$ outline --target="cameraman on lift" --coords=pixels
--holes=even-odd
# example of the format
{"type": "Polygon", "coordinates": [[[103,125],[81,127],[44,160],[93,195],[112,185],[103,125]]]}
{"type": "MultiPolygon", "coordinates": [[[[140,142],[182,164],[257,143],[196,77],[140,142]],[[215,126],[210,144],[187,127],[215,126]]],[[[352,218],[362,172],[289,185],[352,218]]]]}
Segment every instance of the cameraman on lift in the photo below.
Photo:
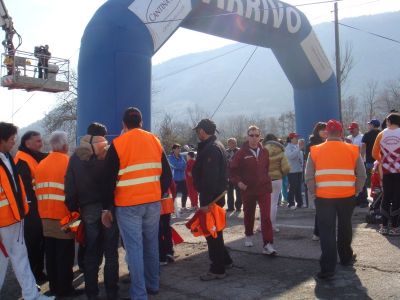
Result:
{"type": "Polygon", "coordinates": [[[46,45],[44,46],[39,46],[35,47],[34,52],[34,56],[39,59],[38,60],[38,78],[48,79],[48,63],[51,56],[51,54],[49,51],[49,47],[50,46],[46,45]],[[43,72],[43,68],[44,70],[44,75],[43,72]]]}

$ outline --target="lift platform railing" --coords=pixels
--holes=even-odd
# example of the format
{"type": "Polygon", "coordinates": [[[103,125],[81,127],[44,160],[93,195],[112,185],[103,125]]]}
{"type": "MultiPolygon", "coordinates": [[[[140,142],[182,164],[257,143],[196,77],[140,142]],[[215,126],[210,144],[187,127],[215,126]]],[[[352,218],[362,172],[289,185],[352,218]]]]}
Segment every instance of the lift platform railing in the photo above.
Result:
{"type": "Polygon", "coordinates": [[[33,53],[22,51],[15,51],[14,55],[5,54],[7,53],[2,54],[2,76],[8,75],[21,76],[25,76],[34,78],[38,78],[39,72],[39,68],[42,68],[43,74],[47,73],[53,75],[46,79],[69,82],[69,60],[55,57],[50,57],[48,61],[48,67],[42,66],[39,65],[39,58],[35,57],[33,53]]]}

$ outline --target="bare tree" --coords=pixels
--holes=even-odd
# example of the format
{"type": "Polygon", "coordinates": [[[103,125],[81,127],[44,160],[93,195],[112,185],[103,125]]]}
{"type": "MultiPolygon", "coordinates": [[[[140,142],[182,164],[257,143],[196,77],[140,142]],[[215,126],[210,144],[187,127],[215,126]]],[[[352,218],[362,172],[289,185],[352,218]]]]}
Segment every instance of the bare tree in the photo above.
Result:
{"type": "Polygon", "coordinates": [[[342,111],[342,118],[343,124],[350,124],[351,122],[356,120],[359,115],[358,106],[358,101],[356,97],[354,96],[349,96],[343,100],[342,111]]]}
{"type": "Polygon", "coordinates": [[[353,46],[351,42],[346,42],[344,52],[343,49],[340,50],[341,54],[341,64],[340,68],[341,78],[340,82],[341,86],[345,86],[344,85],[347,81],[349,75],[355,64],[353,54],[353,46]]]}
{"type": "Polygon", "coordinates": [[[379,107],[378,88],[378,82],[375,80],[370,80],[366,83],[366,87],[363,93],[363,99],[364,117],[363,124],[376,117],[378,112],[379,107]]]}
{"type": "Polygon", "coordinates": [[[59,94],[57,98],[58,103],[56,107],[46,115],[43,120],[43,124],[46,134],[50,134],[52,132],[56,130],[65,130],[68,134],[69,142],[70,146],[74,147],[76,139],[76,131],[77,109],[77,74],[75,70],[71,70],[70,75],[70,90],[66,92],[59,94]]]}

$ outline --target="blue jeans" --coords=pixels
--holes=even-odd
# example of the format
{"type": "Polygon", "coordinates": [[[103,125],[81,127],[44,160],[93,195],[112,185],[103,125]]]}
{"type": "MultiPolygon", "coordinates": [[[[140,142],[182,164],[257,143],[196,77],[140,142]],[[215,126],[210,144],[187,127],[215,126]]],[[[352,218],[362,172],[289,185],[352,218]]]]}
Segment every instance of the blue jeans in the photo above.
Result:
{"type": "Polygon", "coordinates": [[[159,255],[158,236],[160,213],[160,202],[126,207],[116,207],[116,215],[117,221],[127,254],[129,271],[131,278],[130,295],[131,299],[140,300],[147,299],[147,294],[146,290],[159,291],[159,255]]]}

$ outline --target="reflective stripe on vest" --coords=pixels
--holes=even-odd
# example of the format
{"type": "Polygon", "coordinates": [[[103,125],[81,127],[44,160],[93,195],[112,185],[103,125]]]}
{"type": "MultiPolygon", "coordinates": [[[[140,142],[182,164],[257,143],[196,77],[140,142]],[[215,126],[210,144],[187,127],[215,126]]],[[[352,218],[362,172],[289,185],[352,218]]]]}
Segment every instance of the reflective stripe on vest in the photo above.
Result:
{"type": "Polygon", "coordinates": [[[146,183],[157,182],[160,180],[160,176],[147,176],[149,177],[145,177],[139,178],[126,180],[118,181],[117,186],[118,187],[122,187],[133,186],[146,183]]]}
{"type": "Polygon", "coordinates": [[[1,200],[0,203],[0,207],[3,207],[9,205],[9,203],[8,199],[3,199],[5,200],[1,200]]]}
{"type": "Polygon", "coordinates": [[[36,184],[36,189],[45,188],[56,188],[61,190],[64,191],[64,184],[59,183],[55,182],[43,182],[36,184]]]}
{"type": "Polygon", "coordinates": [[[54,194],[42,194],[37,196],[37,200],[51,200],[60,201],[64,202],[65,200],[65,196],[58,195],[54,194]]]}
{"type": "Polygon", "coordinates": [[[118,175],[120,176],[126,173],[131,172],[149,169],[157,169],[157,168],[161,169],[163,164],[155,162],[149,162],[151,163],[147,163],[132,165],[120,170],[119,171],[118,175]]]}
{"type": "Polygon", "coordinates": [[[322,170],[318,170],[315,172],[315,176],[326,175],[353,175],[354,177],[354,170],[342,169],[324,169],[322,170]]]}
{"type": "Polygon", "coordinates": [[[322,182],[316,183],[317,188],[318,187],[351,187],[355,186],[355,182],[351,181],[324,181],[326,182],[322,182]]]}

